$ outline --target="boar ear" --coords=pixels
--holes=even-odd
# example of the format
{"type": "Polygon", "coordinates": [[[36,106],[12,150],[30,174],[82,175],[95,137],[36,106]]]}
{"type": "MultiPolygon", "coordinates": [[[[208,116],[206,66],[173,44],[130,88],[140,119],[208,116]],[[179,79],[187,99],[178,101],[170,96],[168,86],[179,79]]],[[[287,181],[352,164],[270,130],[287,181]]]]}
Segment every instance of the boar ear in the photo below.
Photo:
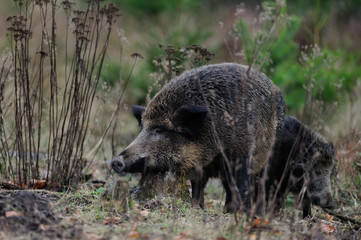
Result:
{"type": "Polygon", "coordinates": [[[292,116],[287,116],[285,120],[285,128],[290,132],[294,134],[299,134],[299,129],[300,131],[301,124],[298,119],[292,116]]]}
{"type": "Polygon", "coordinates": [[[331,143],[329,143],[327,147],[326,155],[329,160],[330,158],[331,162],[334,157],[335,153],[334,145],[331,143]]]}
{"type": "Polygon", "coordinates": [[[146,108],[141,106],[135,105],[133,106],[132,107],[132,112],[135,117],[138,121],[139,126],[141,126],[141,119],[142,115],[146,109],[146,108]]]}
{"type": "Polygon", "coordinates": [[[208,112],[206,107],[193,105],[184,105],[177,109],[177,110],[175,114],[175,125],[179,126],[181,129],[181,131],[188,135],[193,136],[197,135],[203,124],[205,118],[208,112]]]}
{"type": "Polygon", "coordinates": [[[325,145],[321,145],[321,147],[320,151],[322,158],[322,162],[327,163],[332,163],[333,159],[334,159],[335,151],[334,147],[332,143],[326,143],[325,145]]]}

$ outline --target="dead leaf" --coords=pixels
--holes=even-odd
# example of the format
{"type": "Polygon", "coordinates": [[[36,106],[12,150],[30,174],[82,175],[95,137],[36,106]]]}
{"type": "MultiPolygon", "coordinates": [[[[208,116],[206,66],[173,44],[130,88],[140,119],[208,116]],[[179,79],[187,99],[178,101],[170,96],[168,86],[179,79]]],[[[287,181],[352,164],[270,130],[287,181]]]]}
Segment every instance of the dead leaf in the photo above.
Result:
{"type": "Polygon", "coordinates": [[[33,189],[43,189],[45,187],[46,181],[47,180],[35,180],[34,183],[33,189]]]}
{"type": "Polygon", "coordinates": [[[68,214],[70,213],[70,210],[67,206],[65,209],[65,213],[68,214]]]}
{"type": "Polygon", "coordinates": [[[262,226],[270,225],[268,224],[271,222],[267,219],[263,219],[262,222],[262,226]]]}
{"type": "Polygon", "coordinates": [[[321,223],[319,226],[320,230],[325,233],[329,234],[334,232],[335,231],[335,227],[331,225],[321,223]]]}
{"type": "Polygon", "coordinates": [[[140,213],[143,217],[147,217],[147,216],[149,213],[149,211],[145,209],[145,210],[140,211],[140,213]]]}
{"type": "Polygon", "coordinates": [[[9,218],[8,217],[20,216],[23,215],[19,213],[14,211],[9,211],[5,212],[5,217],[9,218]]]}
{"type": "Polygon", "coordinates": [[[186,230],[177,236],[176,235],[174,239],[179,240],[189,239],[189,232],[186,230]]]}
{"type": "Polygon", "coordinates": [[[256,228],[258,227],[261,221],[261,219],[259,218],[257,218],[253,220],[253,227],[256,228]]]}
{"type": "Polygon", "coordinates": [[[265,219],[257,218],[253,220],[253,223],[252,227],[255,228],[262,227],[268,225],[270,224],[268,223],[270,223],[268,219],[265,219]]]}
{"type": "Polygon", "coordinates": [[[104,223],[103,221],[104,225],[113,224],[117,224],[121,223],[121,218],[119,217],[113,217],[115,218],[110,217],[106,217],[104,223]]]}
{"type": "Polygon", "coordinates": [[[137,239],[141,236],[140,235],[139,233],[135,231],[130,231],[132,232],[128,233],[127,238],[133,238],[137,239]]]}
{"type": "Polygon", "coordinates": [[[46,231],[50,230],[51,226],[49,225],[40,224],[38,228],[39,230],[46,231]]]}
{"type": "Polygon", "coordinates": [[[103,239],[103,238],[93,233],[89,234],[86,236],[86,239],[93,240],[98,240],[103,239]]]}
{"type": "Polygon", "coordinates": [[[329,214],[327,214],[326,217],[327,220],[332,220],[333,218],[333,216],[329,214]]]}
{"type": "Polygon", "coordinates": [[[13,181],[9,181],[8,183],[12,185],[16,186],[20,188],[27,189],[27,185],[24,183],[23,182],[20,186],[20,183],[13,181]]]}
{"type": "Polygon", "coordinates": [[[257,238],[256,234],[252,233],[248,235],[249,239],[252,240],[256,240],[257,238]]]}

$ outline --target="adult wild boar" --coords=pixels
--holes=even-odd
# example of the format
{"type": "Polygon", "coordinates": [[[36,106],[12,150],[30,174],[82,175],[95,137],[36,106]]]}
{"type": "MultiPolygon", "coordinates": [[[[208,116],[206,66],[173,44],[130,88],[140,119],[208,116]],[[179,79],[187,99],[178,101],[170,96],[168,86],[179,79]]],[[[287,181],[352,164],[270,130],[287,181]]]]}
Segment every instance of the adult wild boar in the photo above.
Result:
{"type": "Polygon", "coordinates": [[[148,104],[146,108],[135,105],[132,110],[142,129],[137,138],[116,157],[112,161],[112,168],[117,172],[138,172],[155,174],[168,171],[181,175],[191,180],[192,188],[192,205],[204,206],[203,191],[209,177],[220,177],[226,192],[225,212],[234,212],[239,210],[241,201],[246,200],[249,186],[249,175],[260,171],[271,153],[276,135],[283,127],[285,104],[281,91],[263,74],[242,65],[230,63],[210,65],[190,70],[175,78],[165,85],[148,104]]]}
{"type": "MultiPolygon", "coordinates": [[[[280,208],[283,204],[287,193],[291,192],[298,195],[302,203],[303,217],[311,216],[311,203],[319,206],[323,208],[334,208],[334,202],[331,190],[331,184],[330,177],[335,161],[335,155],[332,143],[328,143],[323,137],[313,132],[302,124],[294,117],[288,116],[285,120],[284,128],[281,134],[276,138],[275,149],[268,162],[263,173],[264,182],[260,181],[259,184],[264,184],[265,194],[265,200],[260,197],[257,199],[257,190],[254,198],[258,203],[258,208],[263,207],[263,200],[267,204],[276,209],[280,208]]],[[[263,185],[258,185],[261,189],[263,185]]]]}

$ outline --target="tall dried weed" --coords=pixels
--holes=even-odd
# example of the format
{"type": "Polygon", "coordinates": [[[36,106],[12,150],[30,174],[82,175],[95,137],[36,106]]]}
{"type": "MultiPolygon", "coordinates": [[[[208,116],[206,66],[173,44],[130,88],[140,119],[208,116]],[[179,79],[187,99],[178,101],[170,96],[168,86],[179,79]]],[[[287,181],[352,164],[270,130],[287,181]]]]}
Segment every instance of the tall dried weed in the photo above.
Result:
{"type": "Polygon", "coordinates": [[[10,84],[6,86],[12,91],[5,105],[13,101],[12,109],[5,115],[0,116],[8,126],[3,128],[1,139],[2,174],[9,172],[14,183],[24,187],[32,187],[34,181],[44,178],[48,188],[54,188],[58,189],[76,184],[82,176],[82,171],[86,164],[84,157],[84,143],[87,136],[92,108],[111,33],[115,22],[119,16],[119,10],[112,4],[107,5],[98,0],[87,1],[85,10],[79,10],[75,4],[69,1],[58,2],[49,0],[27,1],[13,1],[17,8],[17,14],[6,19],[9,25],[8,32],[11,45],[11,62],[14,70],[9,78],[3,71],[1,77],[10,84]],[[66,24],[65,37],[58,31],[57,26],[66,24]],[[60,20],[57,16],[61,7],[65,16],[60,20]],[[41,26],[33,27],[34,19],[39,21],[41,26]],[[63,38],[65,43],[57,41],[63,38]],[[41,173],[42,168],[47,169],[41,173]]]}

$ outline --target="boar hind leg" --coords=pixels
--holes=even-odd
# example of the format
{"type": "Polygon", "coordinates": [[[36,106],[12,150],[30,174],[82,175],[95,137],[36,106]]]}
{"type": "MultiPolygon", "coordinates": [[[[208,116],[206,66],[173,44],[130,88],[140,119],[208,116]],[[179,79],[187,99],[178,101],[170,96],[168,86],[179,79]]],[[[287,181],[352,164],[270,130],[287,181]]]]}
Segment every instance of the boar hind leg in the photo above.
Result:
{"type": "Polygon", "coordinates": [[[302,201],[303,219],[304,218],[305,218],[309,216],[311,216],[312,212],[311,214],[311,201],[309,197],[307,196],[306,195],[302,201]]]}
{"type": "Polygon", "coordinates": [[[249,180],[250,180],[249,177],[247,167],[245,163],[243,163],[240,171],[236,172],[236,180],[237,186],[239,190],[241,198],[244,203],[246,203],[248,198],[249,186],[250,185],[249,180]]]}
{"type": "Polygon", "coordinates": [[[245,203],[244,204],[244,211],[246,211],[246,204],[248,200],[249,178],[246,165],[243,163],[239,170],[235,171],[235,176],[231,176],[226,170],[223,175],[222,180],[223,185],[226,191],[226,199],[225,203],[224,212],[236,213],[240,210],[241,202],[245,203]]]}
{"type": "Polygon", "coordinates": [[[204,189],[207,183],[208,179],[202,178],[204,179],[196,180],[191,180],[192,190],[192,206],[195,207],[201,207],[203,210],[204,206],[204,189]]]}
{"type": "Polygon", "coordinates": [[[234,213],[239,211],[240,205],[240,199],[239,195],[235,186],[231,186],[228,182],[226,184],[225,181],[227,180],[222,180],[223,184],[226,191],[226,199],[224,209],[223,211],[226,213],[234,213]]]}

